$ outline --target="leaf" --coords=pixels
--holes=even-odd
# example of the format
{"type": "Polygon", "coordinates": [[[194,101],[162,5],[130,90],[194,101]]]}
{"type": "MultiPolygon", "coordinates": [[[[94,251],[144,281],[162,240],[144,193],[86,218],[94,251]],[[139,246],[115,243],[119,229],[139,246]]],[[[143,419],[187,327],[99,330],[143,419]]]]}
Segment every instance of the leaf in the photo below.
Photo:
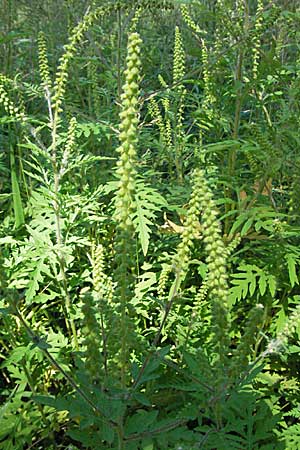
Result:
{"type": "Polygon", "coordinates": [[[296,273],[296,269],[297,261],[295,257],[292,256],[294,255],[288,254],[287,253],[286,258],[288,266],[289,277],[292,288],[293,288],[295,284],[299,284],[299,281],[296,273]]]}
{"type": "Polygon", "coordinates": [[[254,221],[254,217],[252,217],[248,219],[243,226],[241,232],[241,236],[242,236],[246,235],[249,230],[251,227],[254,221]]]}
{"type": "Polygon", "coordinates": [[[136,392],[133,394],[133,398],[144,406],[151,407],[151,401],[147,398],[145,394],[140,392],[136,392]]]}
{"type": "Polygon", "coordinates": [[[245,220],[246,219],[246,215],[245,214],[241,214],[234,223],[231,229],[229,234],[232,235],[234,235],[237,230],[242,224],[245,220]]]}
{"type": "Polygon", "coordinates": [[[155,272],[147,272],[145,273],[144,273],[139,277],[140,281],[136,284],[135,289],[135,301],[140,300],[144,297],[145,294],[149,291],[152,286],[156,285],[157,279],[156,281],[156,276],[155,272]]]}
{"type": "Polygon", "coordinates": [[[259,280],[259,290],[262,297],[265,294],[267,285],[267,277],[265,273],[263,272],[261,272],[259,280]]]}
{"type": "Polygon", "coordinates": [[[11,244],[9,245],[16,244],[19,242],[16,240],[11,236],[6,236],[1,238],[0,239],[0,245],[7,244],[11,244]]]}
{"type": "Polygon", "coordinates": [[[49,406],[59,410],[69,410],[66,408],[62,408],[58,407],[59,399],[58,401],[55,397],[48,395],[43,395],[37,394],[39,395],[33,395],[32,399],[38,403],[40,404],[49,406]]]}
{"type": "Polygon", "coordinates": [[[1,193],[0,196],[0,201],[5,200],[11,197],[12,195],[12,193],[1,193]]]}
{"type": "Polygon", "coordinates": [[[15,227],[18,228],[24,224],[25,222],[23,209],[21,197],[16,169],[14,153],[12,147],[10,149],[11,177],[12,190],[13,200],[13,204],[15,219],[15,227]]]}
{"type": "Polygon", "coordinates": [[[290,426],[285,430],[283,431],[281,436],[284,440],[285,444],[285,449],[288,450],[300,450],[300,444],[299,446],[300,438],[300,424],[298,423],[297,423],[290,426]]]}
{"type": "Polygon", "coordinates": [[[151,230],[148,225],[152,225],[152,223],[147,217],[145,208],[142,207],[142,203],[140,201],[138,195],[135,198],[137,216],[135,221],[134,222],[138,233],[144,256],[146,256],[148,249],[151,230]]]}
{"type": "Polygon", "coordinates": [[[138,180],[136,184],[135,206],[135,210],[132,215],[132,218],[135,229],[138,234],[139,240],[141,244],[144,256],[148,255],[147,254],[150,240],[151,230],[150,226],[153,225],[153,221],[156,217],[155,212],[161,209],[162,206],[166,206],[166,202],[162,196],[153,188],[149,186],[144,184],[143,180],[138,180]]]}
{"type": "Polygon", "coordinates": [[[26,300],[26,304],[33,300],[36,294],[39,289],[39,284],[43,282],[44,281],[44,277],[42,273],[46,274],[51,277],[48,266],[44,263],[44,258],[41,258],[37,263],[35,270],[32,272],[32,276],[28,284],[25,296],[26,300]]]}
{"type": "Polygon", "coordinates": [[[274,296],[275,298],[276,288],[276,280],[274,276],[272,275],[271,274],[268,278],[268,283],[270,292],[273,298],[274,296]]]}
{"type": "Polygon", "coordinates": [[[256,288],[256,274],[251,274],[250,280],[249,291],[250,296],[253,296],[254,293],[256,288]]]}
{"type": "Polygon", "coordinates": [[[277,334],[283,329],[287,321],[287,316],[283,307],[281,307],[281,308],[277,315],[276,314],[276,319],[275,323],[276,331],[277,334]]]}
{"type": "Polygon", "coordinates": [[[158,415],[158,411],[157,410],[151,411],[139,410],[136,414],[132,415],[127,421],[125,427],[125,431],[127,435],[131,435],[130,434],[143,432],[146,430],[155,422],[158,415]]]}

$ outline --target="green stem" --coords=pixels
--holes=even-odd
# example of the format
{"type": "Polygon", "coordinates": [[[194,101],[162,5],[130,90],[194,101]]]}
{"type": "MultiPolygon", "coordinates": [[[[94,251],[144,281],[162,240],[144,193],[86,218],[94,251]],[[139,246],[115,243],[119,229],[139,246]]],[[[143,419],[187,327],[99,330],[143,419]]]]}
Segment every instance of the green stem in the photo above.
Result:
{"type": "Polygon", "coordinates": [[[128,331],[127,308],[127,302],[128,284],[130,283],[129,276],[129,270],[128,257],[131,253],[131,247],[127,245],[130,241],[130,237],[129,232],[122,231],[121,241],[122,249],[121,272],[120,289],[121,320],[121,383],[122,389],[126,389],[126,383],[128,363],[127,359],[128,353],[128,331]]]}
{"type": "MultiPolygon", "coordinates": [[[[235,74],[235,81],[236,97],[235,106],[234,121],[232,135],[233,140],[237,141],[239,137],[240,118],[241,114],[243,94],[243,87],[242,83],[243,79],[243,65],[245,53],[244,46],[245,48],[245,42],[241,40],[240,46],[238,51],[236,67],[235,74]]],[[[233,146],[229,151],[228,156],[228,175],[230,180],[234,177],[237,155],[237,146],[233,146]]],[[[244,3],[245,7],[245,11],[243,28],[242,30],[245,36],[247,36],[249,32],[249,6],[247,0],[244,3]]],[[[228,214],[225,220],[224,233],[227,235],[229,231],[231,220],[230,216],[228,214]]],[[[231,210],[235,208],[235,203],[227,203],[225,209],[226,214],[231,210]]],[[[225,198],[232,198],[232,193],[229,187],[225,187],[225,198]]]]}
{"type": "Polygon", "coordinates": [[[75,323],[71,316],[71,308],[72,304],[68,288],[65,259],[61,251],[63,244],[63,240],[61,226],[61,209],[59,201],[60,177],[59,165],[57,159],[57,131],[59,120],[59,116],[58,107],[53,110],[50,93],[47,89],[46,94],[51,130],[51,136],[52,140],[51,147],[51,160],[54,179],[54,197],[53,206],[55,218],[56,230],[56,240],[58,248],[58,260],[60,268],[60,272],[62,277],[62,287],[65,298],[66,313],[67,311],[66,324],[67,328],[73,336],[75,349],[79,351],[79,348],[75,323]]]}

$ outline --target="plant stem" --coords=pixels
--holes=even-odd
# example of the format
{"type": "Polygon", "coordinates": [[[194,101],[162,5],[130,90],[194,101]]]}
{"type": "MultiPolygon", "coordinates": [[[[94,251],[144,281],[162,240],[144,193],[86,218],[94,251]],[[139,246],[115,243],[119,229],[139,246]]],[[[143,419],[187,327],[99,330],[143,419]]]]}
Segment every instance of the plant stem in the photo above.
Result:
{"type": "Polygon", "coordinates": [[[62,287],[65,298],[65,303],[67,315],[66,320],[66,324],[67,328],[73,336],[75,349],[79,351],[79,348],[75,323],[71,316],[71,308],[72,304],[68,288],[65,259],[62,253],[63,241],[61,226],[61,209],[58,197],[59,197],[60,181],[60,174],[57,156],[57,131],[59,120],[58,108],[53,109],[51,102],[51,97],[49,89],[46,86],[45,92],[48,108],[51,131],[51,161],[54,180],[54,195],[53,206],[55,218],[56,230],[56,241],[58,248],[58,261],[60,269],[60,274],[62,278],[62,287]]]}
{"type": "MultiPolygon", "coordinates": [[[[236,91],[235,110],[233,127],[232,136],[233,140],[237,141],[239,137],[240,118],[242,105],[243,91],[243,65],[245,53],[245,42],[241,40],[238,50],[237,60],[235,74],[235,87],[236,91]]],[[[229,181],[232,179],[235,173],[235,169],[237,156],[237,145],[230,148],[228,155],[228,171],[229,181]]],[[[248,36],[249,30],[249,9],[248,0],[244,0],[244,21],[242,30],[245,36],[248,36]]],[[[230,217],[228,214],[225,220],[224,233],[227,235],[229,231],[230,223],[230,217]]],[[[226,215],[231,210],[235,208],[235,203],[227,203],[225,209],[226,215]]],[[[225,197],[232,198],[232,192],[227,186],[225,189],[225,197]]]]}
{"type": "Polygon", "coordinates": [[[87,395],[77,384],[75,381],[61,366],[49,352],[46,347],[47,343],[40,336],[35,333],[27,323],[23,316],[15,305],[13,312],[18,318],[24,327],[28,335],[34,344],[41,350],[52,365],[63,375],[66,380],[83,399],[93,410],[97,414],[102,417],[104,422],[116,428],[118,427],[118,424],[112,420],[105,417],[103,413],[98,407],[87,395]]]}

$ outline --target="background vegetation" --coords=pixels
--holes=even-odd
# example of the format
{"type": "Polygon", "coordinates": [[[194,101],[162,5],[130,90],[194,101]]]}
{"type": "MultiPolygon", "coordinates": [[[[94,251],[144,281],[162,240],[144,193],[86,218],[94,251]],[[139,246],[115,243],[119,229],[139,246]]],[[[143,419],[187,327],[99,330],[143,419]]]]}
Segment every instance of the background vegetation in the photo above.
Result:
{"type": "Polygon", "coordinates": [[[85,1],[1,0],[0,17],[0,127],[1,215],[0,234],[0,448],[7,450],[38,449],[209,450],[300,449],[299,369],[300,159],[299,146],[300,98],[300,11],[298,0],[189,0],[85,1]]]}

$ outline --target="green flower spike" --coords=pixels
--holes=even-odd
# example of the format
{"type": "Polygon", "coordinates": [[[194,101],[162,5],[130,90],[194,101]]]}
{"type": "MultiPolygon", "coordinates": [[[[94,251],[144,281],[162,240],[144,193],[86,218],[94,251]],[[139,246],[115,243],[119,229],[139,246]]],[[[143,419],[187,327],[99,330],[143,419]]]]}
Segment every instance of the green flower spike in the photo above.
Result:
{"type": "Polygon", "coordinates": [[[126,81],[123,87],[123,92],[121,96],[122,104],[122,110],[120,114],[121,121],[119,138],[121,143],[117,150],[120,155],[118,165],[117,174],[119,178],[119,183],[116,201],[116,218],[119,222],[121,228],[130,228],[132,224],[130,217],[134,203],[135,181],[136,172],[135,167],[138,119],[139,74],[141,65],[139,56],[141,40],[138,33],[130,33],[128,41],[128,45],[127,68],[125,72],[126,81]]]}
{"type": "Polygon", "coordinates": [[[205,178],[204,171],[199,169],[194,174],[195,183],[202,212],[201,223],[201,231],[203,235],[204,244],[207,255],[206,259],[207,267],[207,278],[205,282],[208,289],[208,295],[212,302],[212,322],[214,330],[214,338],[216,349],[218,349],[219,359],[224,362],[228,347],[229,325],[229,319],[227,309],[227,301],[228,289],[226,269],[227,261],[227,251],[221,236],[221,228],[217,218],[217,212],[212,193],[205,178]]]}

